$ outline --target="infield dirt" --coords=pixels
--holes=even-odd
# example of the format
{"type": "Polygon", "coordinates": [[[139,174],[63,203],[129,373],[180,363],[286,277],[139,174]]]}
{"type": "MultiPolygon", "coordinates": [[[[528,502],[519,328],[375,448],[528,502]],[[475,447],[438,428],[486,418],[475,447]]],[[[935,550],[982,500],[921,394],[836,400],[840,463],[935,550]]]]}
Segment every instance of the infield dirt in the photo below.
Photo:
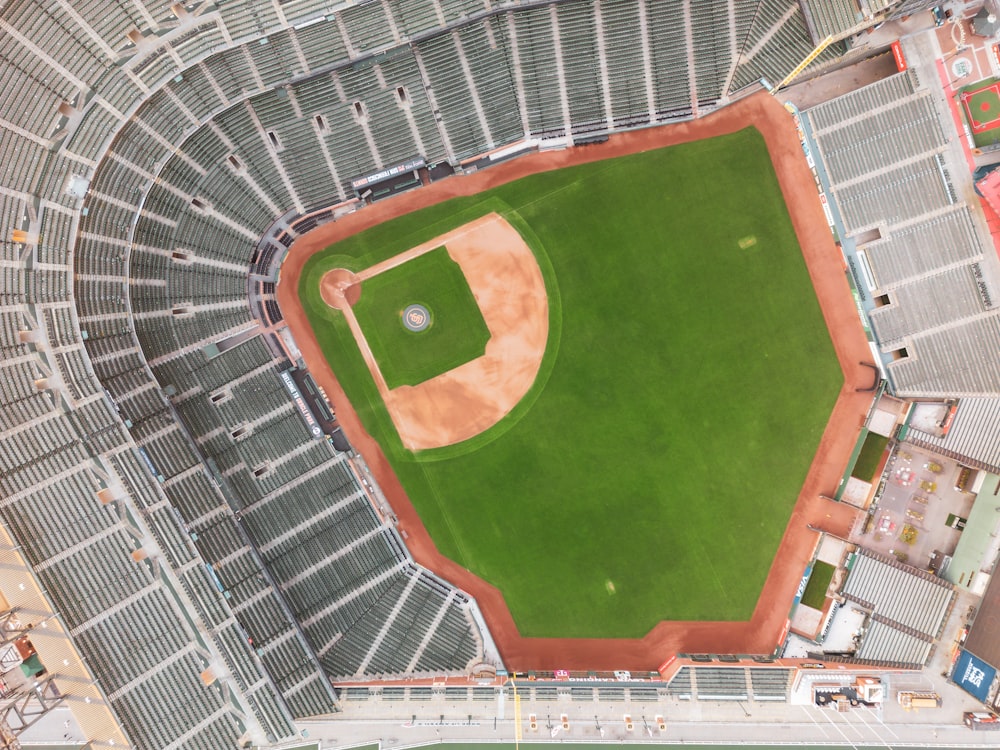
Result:
{"type": "Polygon", "coordinates": [[[718,653],[771,654],[784,631],[796,588],[818,540],[817,528],[847,537],[856,519],[856,508],[822,499],[834,494],[870,406],[872,394],[857,390],[871,385],[871,371],[862,364],[871,357],[845,274],[842,256],[833,240],[816,189],[814,178],[805,160],[792,116],[770,94],[758,93],[699,120],[613,135],[602,144],[527,155],[472,175],[450,178],[375,204],[315,230],[296,241],[282,267],[276,296],[309,370],[336,405],[338,418],[354,447],[363,454],[398,516],[398,525],[414,558],[475,597],[508,669],[614,669],[653,670],[674,653],[718,653]],[[521,637],[499,590],[439,553],[376,441],[363,428],[318,345],[297,295],[305,261],[329,245],[389,219],[459,196],[473,195],[531,174],[736,132],[753,124],[764,137],[845,380],[792,513],[753,615],[745,622],[661,622],[642,639],[570,639],[521,637]]]}
{"type": "Polygon", "coordinates": [[[320,282],[323,300],[344,314],[405,448],[415,451],[451,445],[473,437],[495,425],[514,408],[531,387],[541,366],[548,335],[548,304],[543,277],[531,251],[516,230],[495,212],[355,274],[340,268],[328,271],[320,282]],[[348,291],[355,295],[358,284],[440,246],[445,246],[450,257],[461,267],[491,334],[484,355],[417,385],[389,388],[347,301],[348,291]]]}

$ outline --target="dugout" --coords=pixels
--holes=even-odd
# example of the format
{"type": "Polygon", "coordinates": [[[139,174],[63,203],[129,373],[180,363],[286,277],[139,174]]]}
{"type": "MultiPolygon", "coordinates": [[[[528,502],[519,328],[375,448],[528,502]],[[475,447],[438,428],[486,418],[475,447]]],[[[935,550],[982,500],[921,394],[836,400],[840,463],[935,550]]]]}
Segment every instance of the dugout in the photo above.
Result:
{"type": "Polygon", "coordinates": [[[472,172],[513,159],[527,153],[538,152],[538,144],[533,141],[522,141],[508,146],[483,153],[462,161],[460,165],[464,172],[472,172]]]}
{"type": "Polygon", "coordinates": [[[316,439],[324,436],[332,440],[336,437],[335,444],[339,450],[346,450],[337,444],[346,442],[336,418],[335,413],[326,395],[308,372],[297,367],[292,367],[278,372],[282,382],[310,432],[316,439]]]}
{"type": "Polygon", "coordinates": [[[363,175],[351,180],[351,185],[360,200],[370,203],[421,186],[424,178],[422,173],[426,173],[426,163],[424,159],[418,156],[390,166],[381,170],[363,175]]]}

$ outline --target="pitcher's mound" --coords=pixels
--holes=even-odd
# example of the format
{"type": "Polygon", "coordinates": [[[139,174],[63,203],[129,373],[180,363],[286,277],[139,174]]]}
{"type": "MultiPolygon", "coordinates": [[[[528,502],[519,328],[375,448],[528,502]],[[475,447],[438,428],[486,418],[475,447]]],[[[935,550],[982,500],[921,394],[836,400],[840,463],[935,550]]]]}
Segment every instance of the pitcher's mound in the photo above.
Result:
{"type": "Polygon", "coordinates": [[[415,332],[420,332],[426,330],[431,324],[431,315],[428,309],[424,305],[418,304],[410,304],[404,310],[402,314],[402,321],[405,328],[410,331],[415,332]]]}

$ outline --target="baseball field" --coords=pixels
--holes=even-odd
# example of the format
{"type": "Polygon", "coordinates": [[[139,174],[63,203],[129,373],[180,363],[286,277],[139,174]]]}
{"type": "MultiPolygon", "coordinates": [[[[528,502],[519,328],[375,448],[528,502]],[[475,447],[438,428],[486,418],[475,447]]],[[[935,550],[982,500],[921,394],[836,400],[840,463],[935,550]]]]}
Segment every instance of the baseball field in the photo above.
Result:
{"type": "Polygon", "coordinates": [[[1000,86],[995,79],[987,79],[961,89],[960,98],[964,106],[974,133],[980,132],[1000,127],[1000,86]]]}
{"type": "MultiPolygon", "coordinates": [[[[534,175],[474,196],[454,199],[387,222],[331,246],[305,263],[298,292],[320,346],[367,431],[374,435],[441,552],[500,589],[522,636],[640,638],[661,620],[743,621],[750,619],[843,380],[763,139],[753,127],[729,135],[534,175]],[[329,269],[363,270],[488,214],[496,212],[516,228],[535,256],[548,294],[548,341],[537,379],[521,403],[495,427],[458,445],[414,453],[404,449],[343,314],[325,305],[318,292],[320,278],[329,269]]],[[[392,360],[395,382],[412,383],[470,354],[469,341],[461,336],[427,356],[379,355],[392,360]]],[[[363,282],[357,304],[373,322],[380,315],[407,349],[431,331],[405,332],[372,291],[363,282]]],[[[401,302],[435,300],[440,293],[432,273],[403,273],[404,295],[385,304],[393,311],[401,302]]],[[[453,293],[465,303],[444,306],[452,316],[468,309],[466,296],[448,279],[453,293]]]]}

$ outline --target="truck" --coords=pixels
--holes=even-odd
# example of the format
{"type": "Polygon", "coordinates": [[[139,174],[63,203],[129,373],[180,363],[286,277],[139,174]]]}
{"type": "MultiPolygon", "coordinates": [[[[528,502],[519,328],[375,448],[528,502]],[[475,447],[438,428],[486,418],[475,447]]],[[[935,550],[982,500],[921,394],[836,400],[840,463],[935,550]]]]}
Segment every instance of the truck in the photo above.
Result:
{"type": "Polygon", "coordinates": [[[963,712],[963,723],[969,728],[975,731],[1000,731],[1000,717],[992,713],[986,712],[963,712]]]}
{"type": "Polygon", "coordinates": [[[925,708],[936,708],[941,706],[941,696],[934,692],[924,691],[900,691],[897,695],[897,699],[900,706],[906,710],[925,708]]]}

